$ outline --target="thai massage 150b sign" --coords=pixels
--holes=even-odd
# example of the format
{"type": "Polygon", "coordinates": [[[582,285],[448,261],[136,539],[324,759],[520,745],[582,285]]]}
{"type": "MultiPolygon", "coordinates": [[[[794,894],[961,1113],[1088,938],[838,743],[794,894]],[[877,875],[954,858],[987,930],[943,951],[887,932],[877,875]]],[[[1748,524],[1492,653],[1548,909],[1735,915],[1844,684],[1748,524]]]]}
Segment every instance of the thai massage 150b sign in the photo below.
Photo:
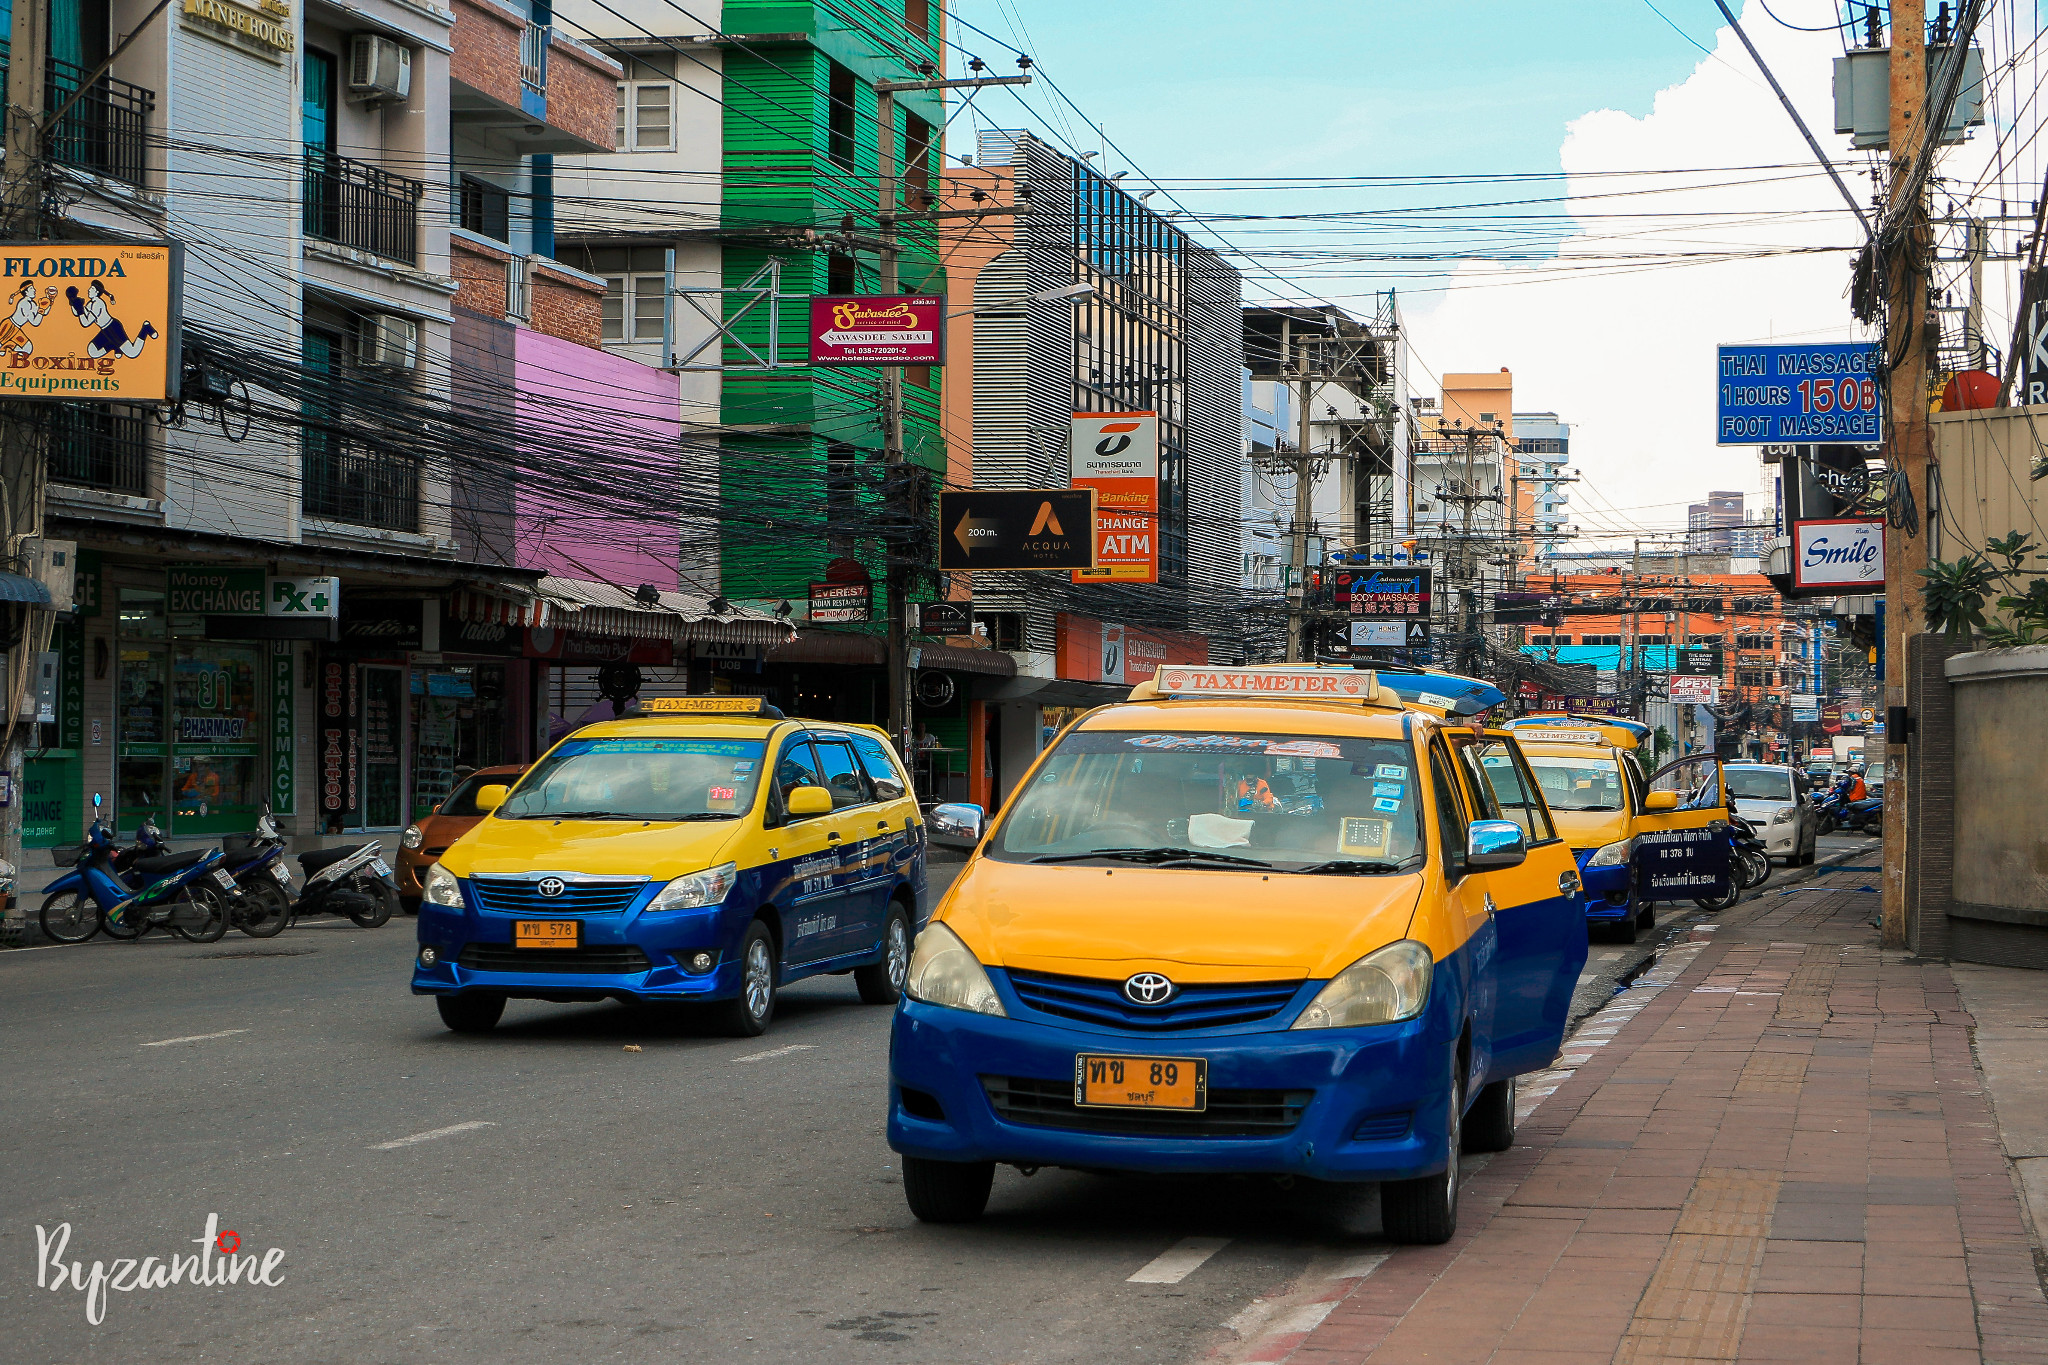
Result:
{"type": "Polygon", "coordinates": [[[1870,517],[1794,521],[1790,559],[1795,588],[1853,588],[1882,590],[1885,578],[1883,518],[1870,517]]]}
{"type": "Polygon", "coordinates": [[[166,401],[178,397],[183,245],[173,242],[143,243],[5,243],[0,252],[0,397],[131,403],[166,401]]]}
{"type": "Polygon", "coordinates": [[[922,366],[943,364],[945,298],[934,296],[827,296],[811,298],[809,362],[814,365],[847,366],[922,366]]]}
{"type": "Polygon", "coordinates": [[[1875,343],[1836,343],[1832,344],[1728,346],[1719,347],[1717,443],[1739,445],[1806,444],[1871,444],[1882,440],[1881,360],[1875,343]]]}

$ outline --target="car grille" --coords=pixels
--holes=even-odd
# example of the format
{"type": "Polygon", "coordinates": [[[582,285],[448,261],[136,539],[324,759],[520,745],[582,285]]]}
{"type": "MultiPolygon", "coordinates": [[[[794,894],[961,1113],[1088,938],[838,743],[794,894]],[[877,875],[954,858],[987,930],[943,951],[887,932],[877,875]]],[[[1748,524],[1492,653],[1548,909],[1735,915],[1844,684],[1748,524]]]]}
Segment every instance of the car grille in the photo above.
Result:
{"type": "Polygon", "coordinates": [[[1120,1110],[1076,1106],[1073,1080],[1050,1081],[1033,1078],[982,1076],[982,1085],[998,1117],[1010,1123],[1110,1134],[1199,1137],[1274,1137],[1294,1130],[1314,1095],[1312,1090],[1209,1090],[1206,1111],[1120,1110]]]}
{"type": "Polygon", "coordinates": [[[555,972],[624,975],[646,972],[650,967],[649,959],[639,947],[631,945],[599,945],[576,948],[521,949],[506,944],[473,943],[465,946],[458,958],[460,967],[475,971],[516,973],[555,972]]]}
{"type": "Polygon", "coordinates": [[[536,879],[474,876],[467,880],[476,908],[499,913],[569,915],[625,913],[641,895],[647,880],[582,882],[566,879],[562,895],[544,898],[538,894],[536,879]]]}
{"type": "Polygon", "coordinates": [[[1142,1006],[1131,1003],[1123,995],[1120,981],[1012,971],[1008,977],[1023,1003],[1042,1014],[1119,1029],[1159,1032],[1238,1025],[1265,1020],[1281,1012],[1301,989],[1301,981],[1185,984],[1164,1006],[1142,1006]]]}

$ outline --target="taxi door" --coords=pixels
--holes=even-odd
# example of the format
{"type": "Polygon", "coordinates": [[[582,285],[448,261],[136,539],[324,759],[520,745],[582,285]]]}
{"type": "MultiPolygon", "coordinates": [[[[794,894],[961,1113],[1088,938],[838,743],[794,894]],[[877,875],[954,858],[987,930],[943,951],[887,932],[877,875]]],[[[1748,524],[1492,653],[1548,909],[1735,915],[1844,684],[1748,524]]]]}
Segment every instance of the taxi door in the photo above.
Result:
{"type": "Polygon", "coordinates": [[[1485,873],[1495,910],[1497,973],[1493,1043],[1496,1075],[1518,1074],[1549,1063],[1561,1044],[1573,991],[1586,960],[1587,937],[1576,895],[1580,879],[1572,852],[1555,827],[1531,768],[1508,732],[1450,731],[1451,741],[1491,818],[1509,820],[1521,828],[1529,850],[1522,865],[1485,873]]]}
{"type": "Polygon", "coordinates": [[[776,789],[769,806],[770,827],[763,833],[770,857],[763,900],[773,904],[783,924],[783,960],[792,967],[806,965],[835,955],[832,939],[842,915],[843,887],[840,846],[844,839],[840,811],[809,817],[793,817],[786,813],[785,798],[796,786],[824,786],[809,736],[801,731],[785,737],[770,770],[776,789]]]}
{"type": "Polygon", "coordinates": [[[1466,1078],[1468,1097],[1492,1065],[1496,988],[1497,984],[1495,906],[1487,885],[1487,874],[1466,869],[1467,827],[1472,818],[1485,818],[1473,810],[1470,795],[1458,779],[1456,766],[1442,737],[1428,743],[1428,759],[1446,895],[1445,918],[1447,929],[1459,937],[1438,962],[1439,971],[1450,965],[1459,971],[1472,1028],[1472,1073],[1466,1078]]]}
{"type": "Polygon", "coordinates": [[[892,881],[884,840],[878,839],[878,810],[851,743],[844,734],[816,731],[812,733],[813,749],[818,756],[823,783],[832,794],[834,803],[826,838],[840,854],[838,925],[826,935],[831,956],[872,950],[880,938],[883,915],[892,881]]]}
{"type": "Polygon", "coordinates": [[[1722,762],[1714,755],[1696,755],[1671,763],[1651,776],[1643,811],[1636,821],[1637,835],[1632,861],[1634,882],[1643,898],[1657,902],[1725,898],[1730,890],[1729,808],[1722,762]]]}

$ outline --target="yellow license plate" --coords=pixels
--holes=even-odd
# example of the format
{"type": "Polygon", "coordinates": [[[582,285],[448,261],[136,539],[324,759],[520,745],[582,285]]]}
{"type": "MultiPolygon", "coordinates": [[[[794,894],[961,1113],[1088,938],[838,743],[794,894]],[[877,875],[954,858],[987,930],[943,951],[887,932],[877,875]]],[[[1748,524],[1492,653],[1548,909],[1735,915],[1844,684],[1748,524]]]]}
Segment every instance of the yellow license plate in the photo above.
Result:
{"type": "Polygon", "coordinates": [[[1079,1106],[1201,1111],[1207,1109],[1206,1060],[1202,1058],[1077,1054],[1075,1062],[1075,1103],[1079,1106]]]}
{"type": "Polygon", "coordinates": [[[515,921],[513,940],[514,948],[575,948],[580,946],[581,921],[544,921],[515,921]]]}

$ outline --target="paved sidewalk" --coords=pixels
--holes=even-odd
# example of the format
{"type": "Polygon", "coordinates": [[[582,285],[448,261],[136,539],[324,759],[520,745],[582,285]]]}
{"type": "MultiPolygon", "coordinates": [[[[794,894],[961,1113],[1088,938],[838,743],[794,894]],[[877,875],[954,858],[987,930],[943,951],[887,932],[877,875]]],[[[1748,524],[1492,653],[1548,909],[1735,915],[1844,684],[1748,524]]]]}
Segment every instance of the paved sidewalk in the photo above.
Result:
{"type": "Polygon", "coordinates": [[[1465,1185],[1460,1235],[1444,1248],[1402,1248],[1365,1278],[1348,1282],[1317,1328],[1254,1357],[1297,1362],[1480,1362],[1555,1365],[1663,1360],[2048,1364],[2048,1313],[2015,1189],[1971,1052],[1969,1025],[1948,968],[1876,948],[1874,874],[1844,870],[1744,903],[1666,955],[1660,969],[1589,1022],[1542,1085],[1513,1150],[1497,1157],[1465,1185]]]}

